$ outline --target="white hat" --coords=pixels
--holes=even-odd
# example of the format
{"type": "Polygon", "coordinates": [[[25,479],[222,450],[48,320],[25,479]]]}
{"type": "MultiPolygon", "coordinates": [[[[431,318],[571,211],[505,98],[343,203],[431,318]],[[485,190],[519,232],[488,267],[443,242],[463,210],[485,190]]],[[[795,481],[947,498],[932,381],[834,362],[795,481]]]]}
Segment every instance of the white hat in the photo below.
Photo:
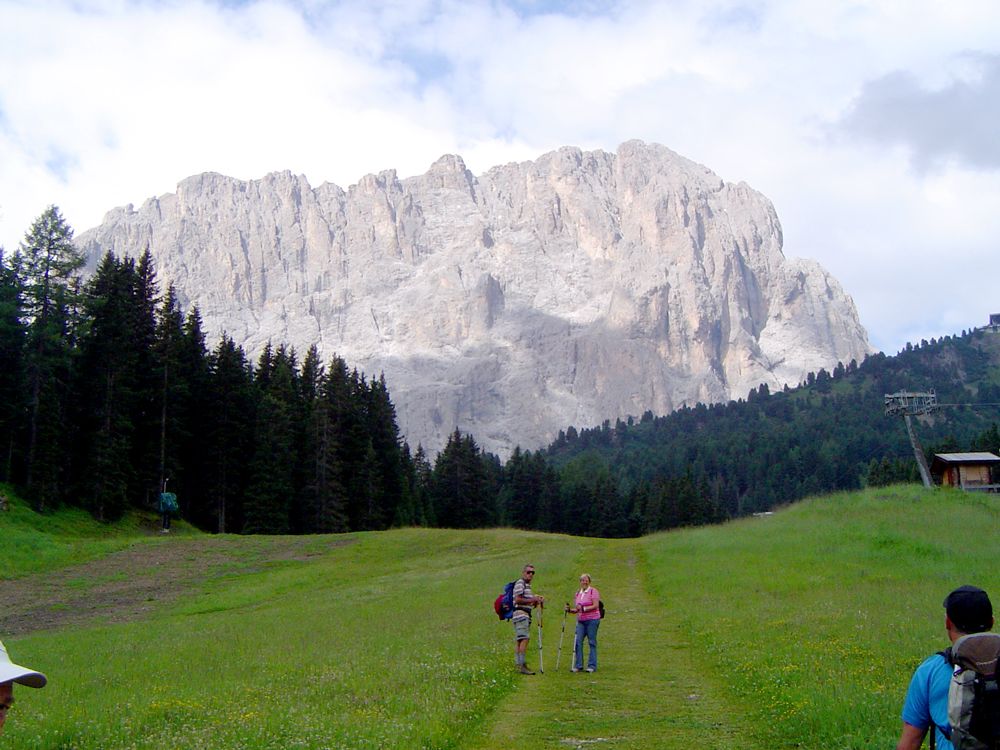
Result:
{"type": "Polygon", "coordinates": [[[41,688],[45,686],[47,681],[46,677],[41,673],[34,671],[11,662],[6,649],[2,642],[0,642],[0,683],[13,681],[34,688],[41,688]]]}

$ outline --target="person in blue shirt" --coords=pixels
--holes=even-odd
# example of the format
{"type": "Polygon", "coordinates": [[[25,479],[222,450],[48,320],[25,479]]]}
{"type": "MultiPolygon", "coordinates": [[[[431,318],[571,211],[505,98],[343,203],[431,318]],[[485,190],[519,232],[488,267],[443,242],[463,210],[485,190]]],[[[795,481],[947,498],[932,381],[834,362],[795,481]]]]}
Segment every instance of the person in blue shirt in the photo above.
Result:
{"type": "MultiPolygon", "coordinates": [[[[947,708],[949,687],[954,669],[942,654],[938,653],[931,656],[918,666],[910,682],[902,712],[903,727],[896,750],[918,750],[929,729],[933,726],[932,748],[936,744],[937,750],[954,750],[950,740],[951,728],[949,724],[947,708]]],[[[994,623],[992,604],[986,592],[980,588],[966,585],[956,589],[947,596],[943,603],[946,611],[945,629],[952,644],[962,636],[991,630],[994,623]]]]}

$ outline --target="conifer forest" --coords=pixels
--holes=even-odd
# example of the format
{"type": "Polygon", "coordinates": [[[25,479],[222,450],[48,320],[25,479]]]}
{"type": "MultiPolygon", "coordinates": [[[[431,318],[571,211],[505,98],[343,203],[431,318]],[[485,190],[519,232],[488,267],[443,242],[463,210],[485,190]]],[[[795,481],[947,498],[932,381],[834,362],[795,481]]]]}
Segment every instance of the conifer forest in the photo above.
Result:
{"type": "Polygon", "coordinates": [[[771,394],[765,385],[728,405],[693,405],[666,416],[645,415],[589,428],[567,427],[550,446],[536,451],[515,450],[505,462],[479,449],[473,436],[455,431],[435,458],[402,440],[385,378],[356,371],[338,355],[322,362],[315,346],[301,354],[276,341],[253,360],[226,335],[209,346],[197,308],[183,311],[173,287],[161,288],[149,250],[137,259],[105,256],[89,275],[59,209],[52,205],[33,223],[16,252],[0,252],[0,479],[16,486],[41,513],[63,505],[81,506],[103,521],[118,519],[131,507],[153,509],[161,491],[176,493],[182,517],[204,530],[237,533],[329,533],[417,525],[471,528],[502,525],[591,536],[634,536],[664,528],[710,523],[776,506],[806,495],[916,479],[916,467],[902,425],[880,415],[881,396],[895,389],[933,386],[954,406],[923,426],[927,450],[998,450],[1000,335],[976,330],[911,347],[894,357],[879,354],[810,376],[798,387],[771,394]]]}

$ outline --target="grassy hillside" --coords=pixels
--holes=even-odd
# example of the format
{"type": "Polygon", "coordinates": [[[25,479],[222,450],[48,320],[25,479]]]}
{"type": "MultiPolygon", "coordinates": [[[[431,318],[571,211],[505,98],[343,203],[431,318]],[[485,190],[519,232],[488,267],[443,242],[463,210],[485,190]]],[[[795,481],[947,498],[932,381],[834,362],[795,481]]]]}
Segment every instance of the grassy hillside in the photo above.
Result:
{"type": "Polygon", "coordinates": [[[859,366],[852,365],[810,376],[806,385],[778,393],[755,389],[746,398],[724,404],[689,406],[659,418],[648,413],[632,424],[605,425],[591,429],[569,430],[547,449],[552,461],[563,470],[564,479],[585,482],[608,473],[625,492],[644,483],[689,477],[705,488],[702,493],[733,518],[813,495],[861,488],[873,461],[901,461],[904,467],[916,466],[902,417],[884,415],[884,396],[892,392],[936,390],[941,408],[931,415],[916,418],[917,432],[925,450],[1000,450],[997,444],[974,445],[1000,418],[1000,333],[978,331],[912,347],[891,357],[876,353],[859,366]]]}
{"type": "MultiPolygon", "coordinates": [[[[6,484],[0,483],[0,495],[7,498],[9,510],[0,514],[0,537],[3,541],[4,564],[0,569],[0,581],[54,569],[95,558],[126,547],[140,540],[159,535],[160,518],[150,513],[129,512],[118,522],[111,524],[100,523],[84,510],[68,508],[55,513],[38,514],[6,484]]],[[[189,525],[183,522],[175,522],[171,533],[175,536],[195,533],[189,525]]]]}
{"type": "MultiPolygon", "coordinates": [[[[464,531],[414,529],[307,538],[172,537],[167,540],[122,534],[130,550],[106,553],[68,569],[49,567],[3,584],[0,598],[38,591],[58,611],[65,590],[98,592],[109,568],[133,583],[154,563],[163,580],[186,580],[183,596],[156,601],[141,612],[106,613],[5,638],[13,657],[47,672],[51,685],[43,691],[20,690],[3,740],[17,748],[508,748],[517,726],[531,747],[704,748],[873,748],[893,745],[902,695],[913,666],[944,643],[942,598],[952,587],[972,581],[1000,596],[1000,570],[996,541],[1000,527],[1000,499],[900,487],[813,499],[769,516],[714,527],[660,534],[637,540],[585,539],[506,530],[464,531]],[[569,674],[572,623],[568,623],[558,673],[555,668],[563,616],[551,605],[543,621],[545,674],[525,678],[512,673],[511,628],[490,613],[494,594],[529,560],[540,570],[536,587],[554,606],[570,598],[579,572],[590,572],[608,602],[609,614],[601,626],[600,670],[594,675],[569,674]],[[104,576],[87,575],[98,564],[104,576]]],[[[537,629],[533,627],[529,663],[538,666],[537,629]]]]}
{"type": "Polygon", "coordinates": [[[753,707],[752,720],[764,728],[776,746],[868,748],[891,747],[898,734],[899,710],[911,670],[926,656],[946,645],[942,600],[950,589],[969,582],[986,588],[1000,605],[1000,499],[948,491],[927,491],[907,486],[809,500],[767,517],[643,540],[657,597],[689,633],[712,668],[728,672],[734,691],[753,707]]]}

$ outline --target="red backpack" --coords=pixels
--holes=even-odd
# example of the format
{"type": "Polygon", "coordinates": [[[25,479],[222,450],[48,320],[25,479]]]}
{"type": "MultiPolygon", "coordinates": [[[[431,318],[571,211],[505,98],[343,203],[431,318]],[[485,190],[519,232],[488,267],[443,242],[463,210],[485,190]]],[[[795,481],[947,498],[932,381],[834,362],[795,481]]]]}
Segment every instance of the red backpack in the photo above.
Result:
{"type": "Polygon", "coordinates": [[[513,591],[516,581],[514,581],[506,584],[501,594],[497,596],[494,602],[494,610],[497,616],[501,621],[511,619],[514,610],[513,591]]]}

